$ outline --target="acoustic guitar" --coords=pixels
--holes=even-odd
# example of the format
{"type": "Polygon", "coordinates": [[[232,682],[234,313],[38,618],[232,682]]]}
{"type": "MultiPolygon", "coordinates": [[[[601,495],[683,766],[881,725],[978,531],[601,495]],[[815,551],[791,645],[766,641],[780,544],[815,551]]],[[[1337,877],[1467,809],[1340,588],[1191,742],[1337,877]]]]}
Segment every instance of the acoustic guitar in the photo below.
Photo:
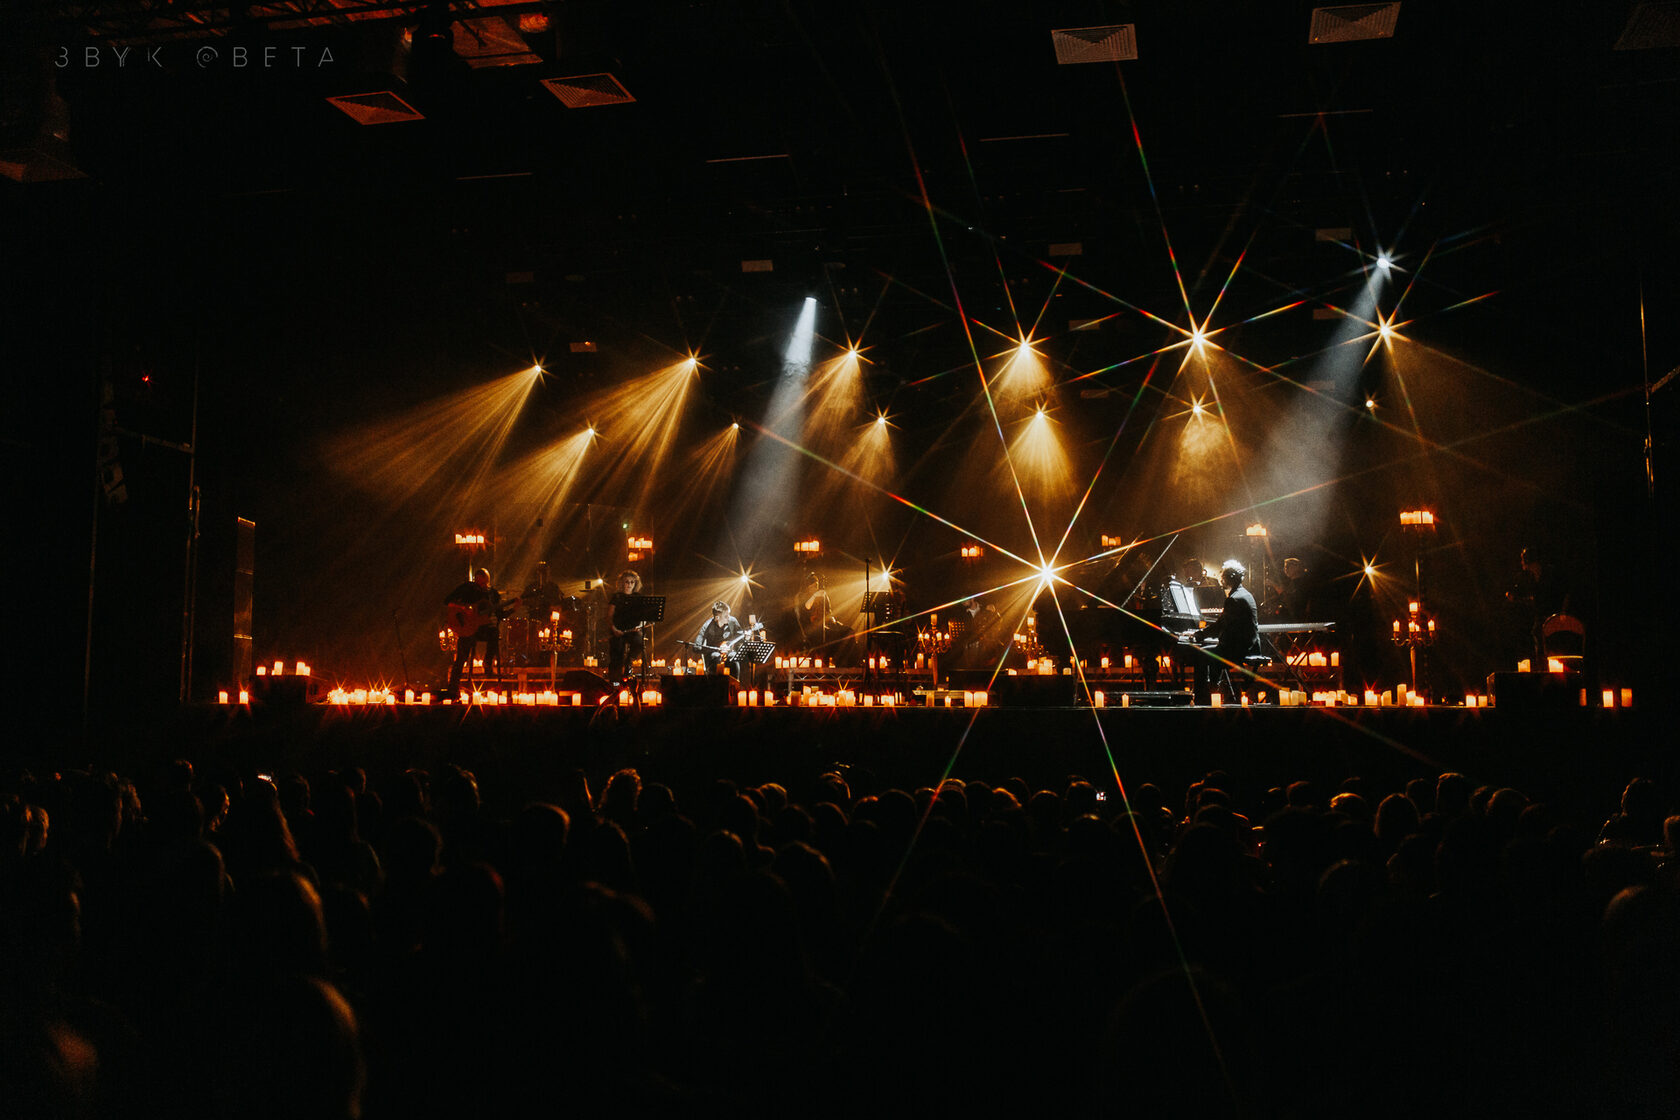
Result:
{"type": "Polygon", "coordinates": [[[520,597],[502,601],[499,611],[487,609],[489,603],[473,604],[446,603],[446,626],[456,634],[458,640],[468,638],[477,633],[481,627],[494,625],[521,603],[520,597]]]}

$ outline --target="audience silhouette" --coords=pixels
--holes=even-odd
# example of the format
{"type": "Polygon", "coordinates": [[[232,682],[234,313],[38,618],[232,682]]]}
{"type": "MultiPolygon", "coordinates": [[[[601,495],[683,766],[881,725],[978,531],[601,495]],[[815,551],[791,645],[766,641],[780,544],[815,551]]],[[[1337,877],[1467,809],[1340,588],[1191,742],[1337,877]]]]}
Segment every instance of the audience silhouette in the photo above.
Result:
{"type": "Polygon", "coordinates": [[[835,769],[749,785],[722,778],[680,789],[623,768],[596,778],[574,770],[505,820],[485,807],[476,775],[462,766],[374,778],[358,769],[267,777],[197,770],[182,760],[140,785],[112,773],[13,774],[0,788],[0,1084],[6,1116],[401,1117],[556,1108],[645,1113],[757,1107],[835,1116],[920,1107],[970,1114],[1074,1108],[1168,1117],[1674,1116],[1680,1109],[1680,817],[1669,791],[1639,777],[1601,823],[1454,772],[1384,790],[1354,774],[1338,786],[1210,772],[1173,799],[1151,784],[1122,789],[1072,774],[1054,790],[952,778],[916,790],[881,788],[868,771],[835,769]]]}

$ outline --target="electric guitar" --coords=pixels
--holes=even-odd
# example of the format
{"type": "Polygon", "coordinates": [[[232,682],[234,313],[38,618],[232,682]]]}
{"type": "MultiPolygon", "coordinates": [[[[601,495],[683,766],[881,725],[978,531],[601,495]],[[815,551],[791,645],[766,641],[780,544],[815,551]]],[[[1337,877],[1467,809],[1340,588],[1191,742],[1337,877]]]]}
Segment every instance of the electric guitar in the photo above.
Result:
{"type": "Polygon", "coordinates": [[[759,630],[744,630],[717,646],[711,646],[701,642],[692,642],[679,640],[679,644],[705,655],[716,655],[719,664],[730,661],[737,649],[755,637],[759,630]]]}

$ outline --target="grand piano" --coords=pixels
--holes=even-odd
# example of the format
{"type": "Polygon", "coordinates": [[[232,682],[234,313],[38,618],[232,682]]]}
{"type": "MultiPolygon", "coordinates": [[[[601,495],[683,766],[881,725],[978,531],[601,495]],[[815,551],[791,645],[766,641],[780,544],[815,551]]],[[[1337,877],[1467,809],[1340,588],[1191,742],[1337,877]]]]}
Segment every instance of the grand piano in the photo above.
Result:
{"type": "MultiPolygon", "coordinates": [[[[1170,654],[1194,632],[1202,630],[1218,618],[1223,609],[1224,591],[1217,587],[1193,587],[1171,577],[1156,593],[1139,593],[1125,610],[1090,603],[1068,614],[1068,625],[1074,644],[1083,654],[1105,648],[1113,653],[1128,649],[1151,669],[1154,656],[1163,653],[1170,654]]],[[[1334,633],[1334,621],[1274,621],[1259,625],[1261,650],[1274,661],[1269,675],[1298,689],[1307,689],[1308,635],[1334,633]]],[[[1185,660],[1179,653],[1174,662],[1185,660]]]]}
{"type": "MultiPolygon", "coordinates": [[[[1271,677],[1290,683],[1297,689],[1306,690],[1306,682],[1302,677],[1308,652],[1302,639],[1305,635],[1334,632],[1335,623],[1331,621],[1280,621],[1259,624],[1260,651],[1272,660],[1271,677]]],[[[1223,611],[1224,593],[1220,588],[1190,588],[1172,578],[1162,592],[1162,626],[1186,640],[1218,618],[1223,611]],[[1217,593],[1217,602],[1204,592],[1217,593]]]]}

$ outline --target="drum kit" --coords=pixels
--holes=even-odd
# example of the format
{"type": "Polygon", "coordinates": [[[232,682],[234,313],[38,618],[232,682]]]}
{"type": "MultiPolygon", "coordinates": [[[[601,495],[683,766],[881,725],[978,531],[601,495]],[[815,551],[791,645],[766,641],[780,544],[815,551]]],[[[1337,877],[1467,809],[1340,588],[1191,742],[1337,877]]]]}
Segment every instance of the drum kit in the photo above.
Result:
{"type": "Polygon", "coordinates": [[[579,616],[579,603],[576,597],[569,596],[555,601],[547,610],[547,618],[543,617],[540,608],[532,610],[535,617],[521,617],[504,619],[501,624],[500,644],[503,658],[510,664],[524,666],[549,662],[551,655],[565,655],[575,648],[573,620],[579,616]]]}

